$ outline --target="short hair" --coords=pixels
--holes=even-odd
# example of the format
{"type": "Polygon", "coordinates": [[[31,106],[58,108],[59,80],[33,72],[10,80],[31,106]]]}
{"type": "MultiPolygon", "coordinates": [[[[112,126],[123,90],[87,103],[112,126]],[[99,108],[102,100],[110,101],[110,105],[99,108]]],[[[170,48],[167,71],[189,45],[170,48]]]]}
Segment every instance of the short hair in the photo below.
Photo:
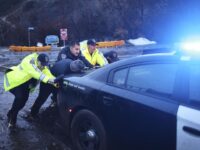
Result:
{"type": "Polygon", "coordinates": [[[69,43],[69,47],[72,47],[76,45],[80,45],[79,41],[70,41],[69,43]]]}

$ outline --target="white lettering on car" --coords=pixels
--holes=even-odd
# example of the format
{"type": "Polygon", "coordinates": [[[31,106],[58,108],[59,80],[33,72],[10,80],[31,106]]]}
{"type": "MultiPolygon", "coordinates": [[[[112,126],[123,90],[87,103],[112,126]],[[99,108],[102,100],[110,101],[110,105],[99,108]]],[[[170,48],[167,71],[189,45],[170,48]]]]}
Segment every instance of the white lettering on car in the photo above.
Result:
{"type": "Polygon", "coordinates": [[[68,86],[79,89],[84,91],[85,89],[85,87],[75,84],[68,82],[64,82],[65,85],[68,86]]]}

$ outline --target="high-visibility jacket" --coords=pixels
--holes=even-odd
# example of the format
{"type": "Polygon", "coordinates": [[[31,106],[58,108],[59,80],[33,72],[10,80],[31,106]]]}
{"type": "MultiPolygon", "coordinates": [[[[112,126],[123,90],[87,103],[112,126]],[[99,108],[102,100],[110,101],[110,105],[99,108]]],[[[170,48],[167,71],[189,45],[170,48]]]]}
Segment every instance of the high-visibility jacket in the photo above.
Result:
{"type": "Polygon", "coordinates": [[[32,78],[36,79],[45,83],[47,83],[50,78],[54,78],[54,77],[46,66],[44,68],[42,71],[37,67],[37,59],[38,55],[36,52],[25,57],[19,65],[11,67],[9,72],[5,73],[4,78],[4,87],[5,91],[8,91],[26,82],[32,78]]]}
{"type": "Polygon", "coordinates": [[[88,46],[82,51],[82,53],[87,60],[93,65],[100,65],[101,67],[109,63],[107,61],[106,59],[101,52],[97,49],[95,49],[95,50],[92,54],[92,55],[89,53],[88,46]]]}

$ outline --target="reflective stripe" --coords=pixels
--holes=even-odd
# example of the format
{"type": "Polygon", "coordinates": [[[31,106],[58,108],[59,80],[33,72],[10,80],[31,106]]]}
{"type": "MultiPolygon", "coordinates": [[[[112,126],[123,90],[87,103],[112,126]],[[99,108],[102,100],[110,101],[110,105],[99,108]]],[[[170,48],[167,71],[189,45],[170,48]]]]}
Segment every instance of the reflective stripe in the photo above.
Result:
{"type": "Polygon", "coordinates": [[[23,70],[22,66],[20,65],[19,64],[19,69],[22,70],[23,70]]]}
{"type": "Polygon", "coordinates": [[[10,85],[9,80],[8,82],[7,74],[5,74],[5,76],[6,86],[9,87],[10,85]]]}
{"type": "Polygon", "coordinates": [[[35,64],[35,59],[33,57],[30,61],[31,64],[35,64]]]}
{"type": "Polygon", "coordinates": [[[42,73],[42,72],[35,64],[35,59],[33,57],[30,61],[30,64],[32,64],[32,66],[37,72],[42,73]]]}
{"type": "Polygon", "coordinates": [[[40,78],[38,79],[41,81],[46,77],[45,74],[41,74],[40,78]]]}
{"type": "Polygon", "coordinates": [[[33,68],[38,72],[41,74],[39,78],[39,81],[41,81],[47,76],[44,74],[43,73],[35,64],[35,59],[33,57],[30,61],[30,63],[31,63],[33,68]]]}
{"type": "Polygon", "coordinates": [[[33,67],[37,72],[42,73],[42,72],[36,65],[32,64],[33,67]]]}

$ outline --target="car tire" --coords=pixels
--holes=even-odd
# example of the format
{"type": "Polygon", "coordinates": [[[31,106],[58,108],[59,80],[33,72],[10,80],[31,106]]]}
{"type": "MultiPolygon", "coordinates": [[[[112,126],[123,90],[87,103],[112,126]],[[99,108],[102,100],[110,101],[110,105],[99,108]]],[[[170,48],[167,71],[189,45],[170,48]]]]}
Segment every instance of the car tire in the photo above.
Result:
{"type": "Polygon", "coordinates": [[[103,125],[101,121],[93,112],[86,110],[82,110],[78,112],[74,117],[71,124],[71,137],[74,149],[79,150],[106,150],[106,133],[103,125]]]}

